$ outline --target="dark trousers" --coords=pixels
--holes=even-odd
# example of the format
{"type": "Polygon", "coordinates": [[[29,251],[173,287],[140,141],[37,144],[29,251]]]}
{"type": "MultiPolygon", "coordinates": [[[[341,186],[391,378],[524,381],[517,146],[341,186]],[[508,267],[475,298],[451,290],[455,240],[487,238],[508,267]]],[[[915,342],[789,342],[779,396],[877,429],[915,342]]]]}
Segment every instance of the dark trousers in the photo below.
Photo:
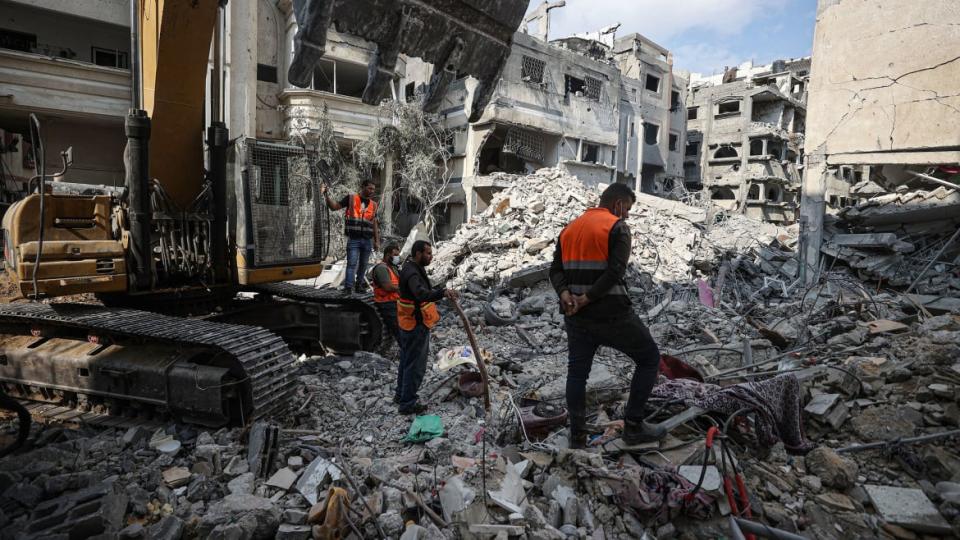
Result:
{"type": "Polygon", "coordinates": [[[429,349],[430,330],[422,324],[417,324],[412,331],[400,330],[400,363],[398,373],[397,389],[398,404],[400,409],[407,409],[413,406],[417,400],[417,393],[422,382],[425,374],[429,349]]]}
{"type": "Polygon", "coordinates": [[[400,330],[398,325],[397,306],[395,301],[391,301],[389,302],[378,302],[375,304],[386,330],[395,340],[398,345],[400,344],[400,330]]]}
{"type": "Polygon", "coordinates": [[[627,419],[641,422],[646,402],[656,381],[660,357],[658,348],[646,327],[634,313],[610,320],[596,320],[573,317],[566,317],[566,326],[568,337],[568,374],[566,384],[566,398],[572,425],[582,427],[586,414],[586,385],[597,349],[601,346],[610,347],[623,353],[634,361],[636,366],[632,378],[625,414],[627,419]]]}

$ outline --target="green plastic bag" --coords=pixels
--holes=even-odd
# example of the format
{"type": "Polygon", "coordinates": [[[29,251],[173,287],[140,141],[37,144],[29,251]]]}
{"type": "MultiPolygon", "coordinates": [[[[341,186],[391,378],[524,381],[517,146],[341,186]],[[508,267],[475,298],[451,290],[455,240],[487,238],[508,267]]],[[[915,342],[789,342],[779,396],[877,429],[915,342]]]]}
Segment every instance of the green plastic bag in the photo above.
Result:
{"type": "Polygon", "coordinates": [[[425,415],[416,417],[412,423],[408,435],[401,440],[404,442],[421,443],[442,436],[444,432],[442,421],[440,417],[436,415],[425,415]]]}

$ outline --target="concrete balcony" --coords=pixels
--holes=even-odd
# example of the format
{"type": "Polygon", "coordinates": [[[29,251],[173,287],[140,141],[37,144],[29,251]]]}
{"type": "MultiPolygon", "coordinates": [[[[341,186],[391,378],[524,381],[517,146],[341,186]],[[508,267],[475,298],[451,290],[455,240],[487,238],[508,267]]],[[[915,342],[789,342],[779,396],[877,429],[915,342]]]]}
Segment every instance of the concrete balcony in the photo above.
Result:
{"type": "Polygon", "coordinates": [[[130,106],[130,76],[128,70],[102,66],[60,58],[52,58],[37,54],[0,49],[0,109],[23,111],[51,114],[59,117],[96,118],[122,120],[130,106]]]}
{"type": "Polygon", "coordinates": [[[364,104],[360,98],[307,89],[289,88],[281,93],[280,98],[283,114],[284,132],[287,137],[302,131],[315,129],[326,105],[328,117],[335,127],[335,134],[338,139],[356,141],[367,138],[378,125],[378,107],[364,104]]]}

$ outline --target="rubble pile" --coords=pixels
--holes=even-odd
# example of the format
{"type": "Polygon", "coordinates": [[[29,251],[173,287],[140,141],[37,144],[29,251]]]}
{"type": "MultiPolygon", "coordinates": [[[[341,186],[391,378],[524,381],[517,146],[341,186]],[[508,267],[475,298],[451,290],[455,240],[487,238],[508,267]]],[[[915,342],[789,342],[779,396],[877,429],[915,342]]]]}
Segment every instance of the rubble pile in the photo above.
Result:
{"type": "MultiPolygon", "coordinates": [[[[491,184],[508,186],[496,195],[486,210],[459,228],[454,238],[438,245],[432,275],[438,280],[460,286],[467,282],[493,285],[525,269],[547,263],[552,259],[555,242],[562,228],[588,208],[598,203],[600,190],[590,188],[560,169],[548,168],[526,176],[497,173],[491,177],[491,184]]],[[[628,220],[634,237],[632,263],[639,272],[648,274],[658,281],[685,281],[709,271],[722,254],[739,252],[765,245],[779,237],[786,241],[792,237],[787,230],[737,214],[725,216],[721,223],[708,223],[706,210],[640,193],[628,220]]]]}
{"type": "Polygon", "coordinates": [[[628,286],[638,312],[664,354],[660,378],[647,407],[651,420],[671,427],[666,440],[626,450],[619,441],[632,364],[625,356],[603,347],[596,356],[587,389],[592,441],[588,450],[569,450],[565,422],[566,336],[556,297],[543,272],[559,229],[598,196],[556,171],[544,170],[507,186],[485,213],[436,250],[433,274],[460,288],[463,308],[483,351],[473,352],[459,320],[445,302],[431,341],[434,355],[419,394],[429,411],[416,419],[399,415],[392,399],[397,374],[396,350],[300,359],[298,398],[284,418],[257,421],[246,428],[211,430],[174,423],[118,430],[54,424],[35,429],[29,448],[0,461],[0,537],[209,538],[393,538],[414,539],[726,538],[778,529],[781,537],[913,539],[957,536],[960,526],[960,299],[940,294],[935,300],[865,281],[841,264],[825,268],[815,286],[801,286],[790,232],[662,200],[637,202],[630,222],[636,238],[628,286]],[[482,360],[489,375],[490,409],[467,381],[482,360]],[[723,487],[732,481],[733,502],[723,487]]]}

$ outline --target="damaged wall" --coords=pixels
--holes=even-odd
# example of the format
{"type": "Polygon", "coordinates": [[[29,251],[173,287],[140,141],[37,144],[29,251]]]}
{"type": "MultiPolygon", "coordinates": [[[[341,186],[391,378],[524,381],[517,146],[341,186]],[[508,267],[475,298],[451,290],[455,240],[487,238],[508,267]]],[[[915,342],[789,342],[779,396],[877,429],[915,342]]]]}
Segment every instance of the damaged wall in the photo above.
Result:
{"type": "Polygon", "coordinates": [[[819,0],[815,33],[809,102],[810,115],[806,136],[807,155],[803,191],[802,221],[805,231],[804,265],[808,281],[815,279],[824,233],[824,212],[834,171],[841,165],[881,165],[885,164],[936,165],[960,162],[960,91],[957,84],[960,78],[960,10],[954,0],[928,0],[921,2],[902,0],[819,0]]]}

